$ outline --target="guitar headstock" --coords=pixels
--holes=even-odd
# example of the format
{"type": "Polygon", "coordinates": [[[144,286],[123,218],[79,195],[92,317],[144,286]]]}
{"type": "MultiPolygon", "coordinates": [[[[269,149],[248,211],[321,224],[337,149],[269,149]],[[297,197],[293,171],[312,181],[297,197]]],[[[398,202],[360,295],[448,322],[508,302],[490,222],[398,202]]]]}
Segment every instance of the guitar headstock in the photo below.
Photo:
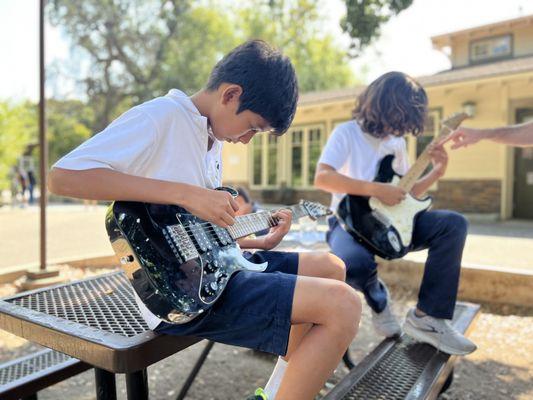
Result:
{"type": "Polygon", "coordinates": [[[465,119],[469,118],[469,115],[463,112],[454,113],[454,114],[442,121],[441,128],[440,132],[438,136],[439,138],[443,138],[451,133],[460,126],[460,125],[465,119]]]}
{"type": "Polygon", "coordinates": [[[300,200],[300,204],[305,210],[310,218],[314,220],[318,219],[318,218],[332,214],[332,212],[329,208],[325,206],[320,203],[307,200],[300,200]]]}

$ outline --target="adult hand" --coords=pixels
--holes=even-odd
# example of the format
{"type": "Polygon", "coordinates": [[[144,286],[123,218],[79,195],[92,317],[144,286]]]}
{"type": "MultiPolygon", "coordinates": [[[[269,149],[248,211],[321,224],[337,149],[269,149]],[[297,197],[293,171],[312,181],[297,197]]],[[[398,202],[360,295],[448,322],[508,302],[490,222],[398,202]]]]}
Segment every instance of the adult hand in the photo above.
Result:
{"type": "Polygon", "coordinates": [[[238,204],[229,192],[217,190],[207,189],[199,187],[194,187],[188,191],[184,201],[183,207],[196,216],[204,220],[211,222],[224,228],[226,228],[234,224],[235,220],[235,213],[239,208],[238,204]]]}
{"type": "Polygon", "coordinates": [[[263,247],[265,250],[269,250],[277,246],[290,229],[292,221],[292,212],[287,209],[282,209],[284,210],[279,210],[271,216],[278,219],[278,224],[270,229],[269,233],[263,236],[263,247]]]}
{"type": "Polygon", "coordinates": [[[460,127],[451,134],[451,135],[437,143],[437,145],[443,145],[448,142],[452,141],[453,143],[450,149],[455,149],[468,146],[476,143],[485,138],[485,134],[480,130],[469,128],[464,127],[460,127]]]}
{"type": "Polygon", "coordinates": [[[373,197],[375,197],[379,200],[384,204],[388,206],[393,206],[399,203],[405,199],[406,195],[406,191],[399,187],[391,184],[381,183],[376,183],[376,192],[373,197]]]}

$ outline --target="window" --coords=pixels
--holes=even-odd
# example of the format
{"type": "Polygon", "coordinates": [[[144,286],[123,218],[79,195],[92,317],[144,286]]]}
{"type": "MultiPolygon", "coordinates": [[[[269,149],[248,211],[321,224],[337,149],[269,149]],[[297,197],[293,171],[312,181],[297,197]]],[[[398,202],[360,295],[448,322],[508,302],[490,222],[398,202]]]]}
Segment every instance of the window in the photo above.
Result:
{"type": "Polygon", "coordinates": [[[320,156],[322,148],[322,130],[319,128],[309,129],[308,147],[309,151],[308,171],[307,180],[307,185],[312,186],[314,181],[314,177],[318,160],[320,156]]]}
{"type": "Polygon", "coordinates": [[[252,140],[252,178],[251,176],[253,186],[269,186],[274,187],[279,184],[279,178],[278,173],[280,161],[280,139],[278,136],[265,134],[266,135],[256,135],[252,140]]]}
{"type": "Polygon", "coordinates": [[[321,124],[317,126],[299,127],[290,131],[290,139],[289,158],[290,162],[289,181],[292,187],[311,187],[313,184],[315,171],[324,143],[324,128],[321,124]]]}
{"type": "Polygon", "coordinates": [[[301,187],[303,182],[302,180],[303,150],[303,138],[304,130],[296,130],[291,132],[291,167],[290,172],[292,175],[292,186],[301,187]]]}
{"type": "Polygon", "coordinates": [[[512,45],[512,35],[505,35],[503,36],[499,36],[477,40],[470,43],[470,59],[472,63],[480,63],[492,61],[511,57],[513,52],[512,45]]]}
{"type": "Polygon", "coordinates": [[[278,143],[279,137],[274,135],[267,135],[267,141],[268,145],[267,152],[267,166],[268,164],[267,173],[267,185],[272,186],[277,185],[278,181],[277,177],[278,175],[278,143]]]}
{"type": "Polygon", "coordinates": [[[416,138],[416,158],[420,155],[426,147],[439,133],[440,126],[441,120],[441,113],[440,109],[429,109],[428,113],[424,128],[424,133],[416,138]]]}
{"type": "Polygon", "coordinates": [[[260,136],[253,137],[253,185],[261,185],[262,181],[262,141],[260,136]]]}

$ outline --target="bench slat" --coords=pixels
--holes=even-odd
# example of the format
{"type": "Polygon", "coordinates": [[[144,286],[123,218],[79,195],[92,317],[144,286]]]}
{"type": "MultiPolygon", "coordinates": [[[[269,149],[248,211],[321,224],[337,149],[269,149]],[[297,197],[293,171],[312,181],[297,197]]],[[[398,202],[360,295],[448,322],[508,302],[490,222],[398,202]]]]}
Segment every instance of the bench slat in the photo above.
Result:
{"type": "Polygon", "coordinates": [[[80,373],[91,368],[91,366],[62,353],[50,349],[46,349],[5,363],[0,365],[0,397],[4,400],[15,400],[29,396],[43,389],[80,373]]]}
{"type": "MultiPolygon", "coordinates": [[[[353,399],[425,399],[436,398],[451,370],[456,358],[438,351],[430,345],[417,342],[405,335],[397,339],[385,339],[327,394],[324,400],[353,399]]],[[[453,324],[459,331],[464,332],[471,326],[479,310],[479,306],[467,303],[457,303],[453,324]]]]}

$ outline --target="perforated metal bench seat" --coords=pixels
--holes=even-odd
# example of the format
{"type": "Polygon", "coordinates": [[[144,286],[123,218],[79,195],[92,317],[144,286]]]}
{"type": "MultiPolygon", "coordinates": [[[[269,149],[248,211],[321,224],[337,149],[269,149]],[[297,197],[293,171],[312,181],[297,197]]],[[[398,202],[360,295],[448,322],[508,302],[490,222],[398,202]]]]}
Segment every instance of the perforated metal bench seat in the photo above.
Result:
{"type": "MultiPolygon", "coordinates": [[[[418,343],[406,335],[396,339],[386,339],[367,356],[326,395],[324,400],[349,400],[362,399],[366,400],[425,399],[436,399],[445,384],[449,385],[454,375],[451,375],[456,356],[450,356],[437,350],[433,347],[427,344],[418,343]]],[[[467,332],[472,327],[479,310],[479,305],[467,303],[458,303],[455,310],[453,324],[460,332],[467,332]]]]}
{"type": "Polygon", "coordinates": [[[54,384],[78,374],[92,367],[91,366],[62,353],[50,349],[46,349],[5,363],[0,365],[0,399],[5,400],[28,399],[37,399],[37,392],[54,384]]]}

